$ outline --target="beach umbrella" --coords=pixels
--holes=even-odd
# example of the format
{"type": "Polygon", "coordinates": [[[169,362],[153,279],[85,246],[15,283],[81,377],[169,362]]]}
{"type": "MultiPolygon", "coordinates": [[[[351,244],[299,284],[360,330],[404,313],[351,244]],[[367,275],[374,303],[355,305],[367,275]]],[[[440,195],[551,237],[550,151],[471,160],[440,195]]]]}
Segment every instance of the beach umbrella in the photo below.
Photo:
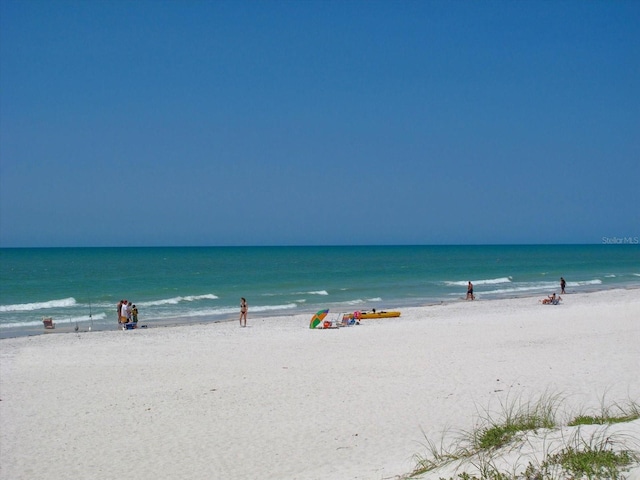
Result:
{"type": "Polygon", "coordinates": [[[310,328],[313,329],[317,327],[324,319],[327,315],[329,311],[329,309],[325,309],[317,312],[312,318],[310,322],[310,328]]]}

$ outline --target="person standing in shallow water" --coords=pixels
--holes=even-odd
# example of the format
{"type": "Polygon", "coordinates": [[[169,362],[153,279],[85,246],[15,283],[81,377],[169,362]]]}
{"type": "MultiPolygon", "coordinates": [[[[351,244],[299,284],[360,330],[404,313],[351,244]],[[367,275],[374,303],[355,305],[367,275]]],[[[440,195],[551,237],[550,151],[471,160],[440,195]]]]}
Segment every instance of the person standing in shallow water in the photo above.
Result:
{"type": "Polygon", "coordinates": [[[248,306],[245,298],[243,297],[241,298],[240,311],[240,326],[242,327],[246,327],[247,317],[248,306]]]}
{"type": "Polygon", "coordinates": [[[470,300],[468,299],[474,300],[473,287],[473,285],[469,280],[468,285],[466,300],[470,300]]]}
{"type": "Polygon", "coordinates": [[[566,292],[565,293],[566,282],[564,278],[562,276],[560,279],[561,294],[565,294],[566,292]]]}

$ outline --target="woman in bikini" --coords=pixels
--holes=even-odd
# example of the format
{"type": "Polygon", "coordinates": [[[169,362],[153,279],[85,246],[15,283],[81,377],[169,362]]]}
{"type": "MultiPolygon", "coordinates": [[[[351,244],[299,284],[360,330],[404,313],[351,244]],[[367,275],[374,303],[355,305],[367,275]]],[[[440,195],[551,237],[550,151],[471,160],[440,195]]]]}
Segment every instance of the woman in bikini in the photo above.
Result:
{"type": "Polygon", "coordinates": [[[244,297],[241,298],[240,311],[240,326],[242,327],[246,327],[248,306],[244,297]],[[244,318],[244,323],[243,321],[244,318]]]}

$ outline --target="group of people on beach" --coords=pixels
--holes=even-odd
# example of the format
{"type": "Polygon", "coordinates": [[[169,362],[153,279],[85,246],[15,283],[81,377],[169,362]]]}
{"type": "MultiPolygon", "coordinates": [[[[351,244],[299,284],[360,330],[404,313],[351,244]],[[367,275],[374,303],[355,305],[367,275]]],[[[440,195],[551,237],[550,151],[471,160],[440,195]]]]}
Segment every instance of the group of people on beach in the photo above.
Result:
{"type": "MultiPolygon", "coordinates": [[[[132,323],[137,324],[138,320],[138,311],[137,306],[125,299],[119,302],[117,307],[118,313],[118,324],[132,323]]],[[[240,313],[239,322],[241,327],[247,327],[247,322],[248,304],[245,298],[242,296],[240,304],[240,313]]],[[[473,285],[471,281],[468,282],[466,300],[475,300],[473,285]]],[[[556,293],[552,293],[554,294],[541,302],[546,303],[556,303],[560,297],[556,297],[556,293]]],[[[561,294],[565,294],[566,281],[562,276],[560,279],[561,294]]]]}
{"type": "Polygon", "coordinates": [[[117,306],[118,316],[118,325],[132,323],[137,324],[138,320],[138,309],[135,304],[133,304],[125,299],[119,302],[117,306]]]}
{"type": "MultiPolygon", "coordinates": [[[[132,323],[137,326],[138,320],[138,309],[136,305],[126,299],[122,299],[117,305],[117,310],[118,324],[119,326],[132,323]]],[[[243,297],[240,304],[240,327],[246,327],[247,323],[248,304],[245,298],[243,297]]]]}

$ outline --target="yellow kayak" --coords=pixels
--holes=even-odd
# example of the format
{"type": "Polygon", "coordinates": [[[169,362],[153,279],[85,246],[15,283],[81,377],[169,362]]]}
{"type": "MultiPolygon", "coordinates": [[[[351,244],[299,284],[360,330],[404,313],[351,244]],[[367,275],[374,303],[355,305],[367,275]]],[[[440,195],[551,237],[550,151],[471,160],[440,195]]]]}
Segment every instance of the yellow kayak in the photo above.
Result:
{"type": "MultiPolygon", "coordinates": [[[[359,312],[359,319],[372,319],[389,318],[400,317],[402,312],[396,311],[379,311],[373,312],[359,312]]],[[[353,319],[356,312],[348,314],[343,315],[343,319],[353,319]]]]}

